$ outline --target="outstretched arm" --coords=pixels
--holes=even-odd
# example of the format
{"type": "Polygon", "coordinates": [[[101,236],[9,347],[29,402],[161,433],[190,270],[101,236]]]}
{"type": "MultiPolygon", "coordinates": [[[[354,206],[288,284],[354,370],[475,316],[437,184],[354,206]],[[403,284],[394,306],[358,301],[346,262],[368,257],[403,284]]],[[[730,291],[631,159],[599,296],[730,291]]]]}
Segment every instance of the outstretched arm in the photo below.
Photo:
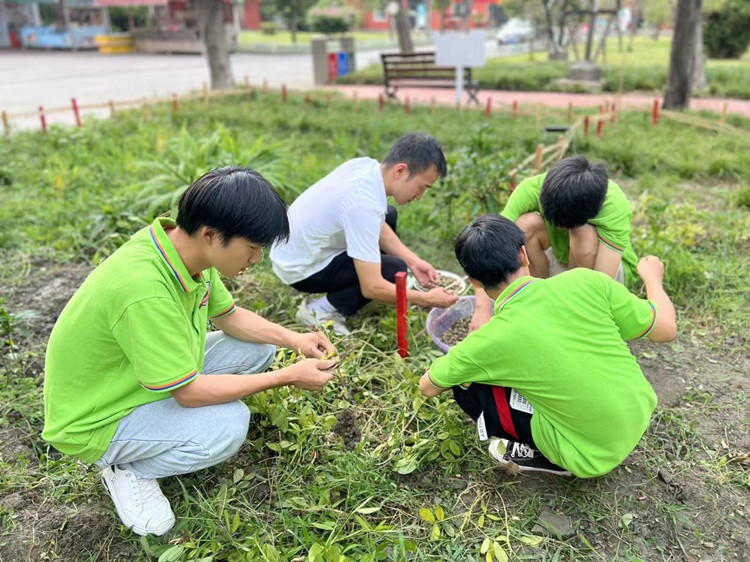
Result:
{"type": "Polygon", "coordinates": [[[638,273],[645,285],[648,299],[656,305],[658,312],[655,324],[648,336],[650,340],[658,342],[673,341],[677,335],[676,314],[673,304],[663,288],[664,266],[656,256],[645,256],[639,262],[637,268],[638,273]]]}

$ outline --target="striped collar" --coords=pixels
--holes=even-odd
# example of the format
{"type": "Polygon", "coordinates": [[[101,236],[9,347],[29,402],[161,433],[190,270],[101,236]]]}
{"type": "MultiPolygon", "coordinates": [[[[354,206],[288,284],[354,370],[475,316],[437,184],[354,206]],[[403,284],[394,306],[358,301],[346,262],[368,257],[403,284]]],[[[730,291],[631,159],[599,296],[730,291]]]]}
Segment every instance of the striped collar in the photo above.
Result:
{"type": "Polygon", "coordinates": [[[506,287],[498,297],[495,304],[495,314],[498,314],[502,307],[537,279],[530,276],[524,276],[515,280],[506,287]]]}
{"type": "Polygon", "coordinates": [[[152,241],[159,254],[166,264],[177,283],[181,288],[186,293],[205,286],[200,280],[200,272],[195,279],[191,277],[177,251],[167,235],[166,231],[175,228],[175,221],[172,219],[161,217],[155,220],[149,228],[149,234],[152,241]]]}

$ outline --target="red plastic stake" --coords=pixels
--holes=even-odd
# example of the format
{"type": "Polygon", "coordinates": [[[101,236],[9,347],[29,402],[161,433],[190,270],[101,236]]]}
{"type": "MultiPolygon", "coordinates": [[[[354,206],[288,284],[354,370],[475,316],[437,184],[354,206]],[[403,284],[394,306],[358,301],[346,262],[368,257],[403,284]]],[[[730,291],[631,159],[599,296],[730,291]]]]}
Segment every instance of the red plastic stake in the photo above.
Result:
{"type": "Polygon", "coordinates": [[[381,93],[378,98],[379,111],[382,112],[384,108],[384,101],[383,94],[381,93]]]}
{"type": "Polygon", "coordinates": [[[491,107],[492,99],[493,98],[489,97],[487,99],[485,111],[485,118],[489,118],[491,114],[491,107]]]}
{"type": "Polygon", "coordinates": [[[47,131],[47,124],[43,106],[40,105],[39,108],[40,119],[42,130],[46,135],[47,131]]]}
{"type": "Polygon", "coordinates": [[[510,187],[509,191],[511,195],[515,190],[516,188],[516,171],[513,171],[511,175],[510,183],[510,187]]]}
{"type": "Polygon", "coordinates": [[[311,104],[311,100],[310,95],[306,95],[305,98],[305,105],[309,107],[311,104]]]}
{"type": "Polygon", "coordinates": [[[518,111],[518,101],[516,100],[514,100],[512,104],[512,117],[516,118],[518,111]]]}
{"type": "Polygon", "coordinates": [[[410,100],[409,96],[406,96],[405,101],[405,113],[408,115],[412,114],[411,113],[411,109],[410,100]]]}
{"type": "Polygon", "coordinates": [[[596,137],[601,139],[604,124],[604,120],[600,118],[597,123],[596,137]]]}
{"type": "Polygon", "coordinates": [[[80,116],[79,109],[77,102],[75,98],[71,98],[72,107],[74,114],[77,126],[77,127],[81,127],[82,125],[80,116]]]}
{"type": "Polygon", "coordinates": [[[588,138],[590,126],[590,118],[587,114],[584,119],[584,138],[588,138]]]}
{"type": "Polygon", "coordinates": [[[172,106],[173,112],[175,115],[178,111],[178,97],[176,93],[173,93],[172,98],[172,106]]]}
{"type": "Polygon", "coordinates": [[[408,331],[407,316],[408,310],[407,301],[406,272],[399,272],[395,274],[396,296],[397,335],[398,348],[398,352],[401,357],[408,357],[408,341],[407,337],[408,331]]]}
{"type": "Polygon", "coordinates": [[[659,112],[659,100],[655,99],[653,103],[652,120],[652,126],[656,126],[658,122],[659,112]]]}
{"type": "Polygon", "coordinates": [[[611,109],[611,123],[615,123],[616,121],[616,114],[617,108],[616,110],[616,105],[613,101],[611,109]]]}
{"type": "Polygon", "coordinates": [[[288,99],[288,94],[286,84],[282,84],[281,91],[282,97],[282,101],[283,103],[287,103],[288,99]]]}

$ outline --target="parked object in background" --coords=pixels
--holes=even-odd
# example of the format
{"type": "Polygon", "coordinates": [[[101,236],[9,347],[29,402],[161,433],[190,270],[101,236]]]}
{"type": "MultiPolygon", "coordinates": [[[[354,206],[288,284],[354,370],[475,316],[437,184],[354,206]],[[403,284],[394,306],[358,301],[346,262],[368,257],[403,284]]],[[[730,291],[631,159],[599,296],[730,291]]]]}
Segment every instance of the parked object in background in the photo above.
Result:
{"type": "Polygon", "coordinates": [[[497,41],[501,45],[518,43],[528,41],[534,38],[535,34],[535,30],[533,25],[529,20],[525,20],[518,18],[512,18],[501,27],[496,36],[497,41]]]}

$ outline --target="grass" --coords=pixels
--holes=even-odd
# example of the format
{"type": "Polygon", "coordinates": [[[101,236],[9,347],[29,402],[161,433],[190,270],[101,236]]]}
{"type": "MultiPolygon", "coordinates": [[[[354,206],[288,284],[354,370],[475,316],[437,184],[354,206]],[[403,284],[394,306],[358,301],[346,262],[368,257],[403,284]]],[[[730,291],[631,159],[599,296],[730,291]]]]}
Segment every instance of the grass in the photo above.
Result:
{"type": "MultiPolygon", "coordinates": [[[[506,478],[492,470],[472,428],[449,397],[426,402],[415,385],[437,353],[424,333],[425,310],[410,313],[410,357],[404,361],[395,354],[394,309],[375,305],[354,319],[359,328],[352,337],[338,340],[343,378],[317,395],[283,387],[247,399],[255,415],[247,442],[235,458],[207,471],[162,481],[180,522],[169,544],[120,530],[94,470],[55,452],[41,440],[43,357],[49,326],[67,297],[54,293],[76,266],[94,264],[173,202],[172,194],[206,169],[225,163],[251,164],[271,177],[287,201],[346,159],[364,154],[381,158],[397,135],[409,130],[430,130],[443,141],[452,172],[419,203],[402,208],[399,225],[404,241],[439,268],[459,270],[449,246],[454,235],[474,215],[502,207],[508,192],[507,170],[545,140],[531,118],[496,115],[489,123],[481,113],[416,107],[408,118],[397,105],[379,115],[376,104],[335,100],[331,108],[315,96],[310,107],[294,94],[287,104],[258,92],[204,105],[188,101],[177,118],[165,106],[153,108],[151,121],[143,124],[139,112],[122,112],[109,121],[87,121],[82,129],[52,128],[48,136],[23,132],[0,142],[0,272],[3,282],[0,319],[0,496],[23,499],[27,504],[0,503],[0,556],[16,543],[42,560],[292,560],[327,561],[422,560],[670,560],[689,549],[719,558],[733,545],[724,528],[743,538],[750,529],[735,506],[750,487],[746,472],[720,444],[712,425],[720,412],[727,417],[727,431],[747,435],[747,392],[727,398],[720,385],[710,386],[710,363],[689,363],[694,347],[709,357],[747,356],[748,264],[750,217],[739,196],[750,184],[748,140],[702,132],[669,121],[651,129],[644,113],[622,111],[601,139],[576,139],[572,150],[603,160],[633,202],[635,251],[660,255],[667,264],[667,288],[679,310],[682,338],[676,346],[637,348],[639,359],[702,381],[679,407],[661,405],[645,438],[625,464],[605,477],[589,480],[506,478]],[[531,533],[543,508],[574,518],[575,535],[568,541],[531,533]],[[362,440],[349,450],[334,429],[346,411],[354,415],[362,440]],[[693,496],[663,482],[665,470],[698,488],[693,496]],[[58,525],[40,526],[54,514],[58,525]]],[[[287,325],[301,296],[275,279],[267,260],[245,277],[227,282],[240,304],[287,325]]],[[[291,360],[289,353],[280,353],[277,366],[291,360]]]]}
{"type": "MultiPolygon", "coordinates": [[[[617,38],[610,38],[607,43],[606,58],[600,61],[603,73],[603,90],[610,92],[625,92],[640,91],[661,93],[665,90],[671,44],[667,37],[656,41],[646,37],[636,37],[632,51],[627,50],[628,40],[624,37],[624,49],[619,53],[617,38]]],[[[495,89],[529,91],[558,90],[564,89],[550,83],[554,80],[568,77],[568,62],[548,61],[545,53],[488,58],[486,65],[474,71],[481,89],[495,89]]],[[[729,61],[709,60],[706,66],[706,72],[709,88],[705,95],[750,99],[750,57],[746,54],[743,59],[729,61]]],[[[382,84],[382,68],[377,64],[339,79],[343,82],[350,83],[382,84]]]]}

